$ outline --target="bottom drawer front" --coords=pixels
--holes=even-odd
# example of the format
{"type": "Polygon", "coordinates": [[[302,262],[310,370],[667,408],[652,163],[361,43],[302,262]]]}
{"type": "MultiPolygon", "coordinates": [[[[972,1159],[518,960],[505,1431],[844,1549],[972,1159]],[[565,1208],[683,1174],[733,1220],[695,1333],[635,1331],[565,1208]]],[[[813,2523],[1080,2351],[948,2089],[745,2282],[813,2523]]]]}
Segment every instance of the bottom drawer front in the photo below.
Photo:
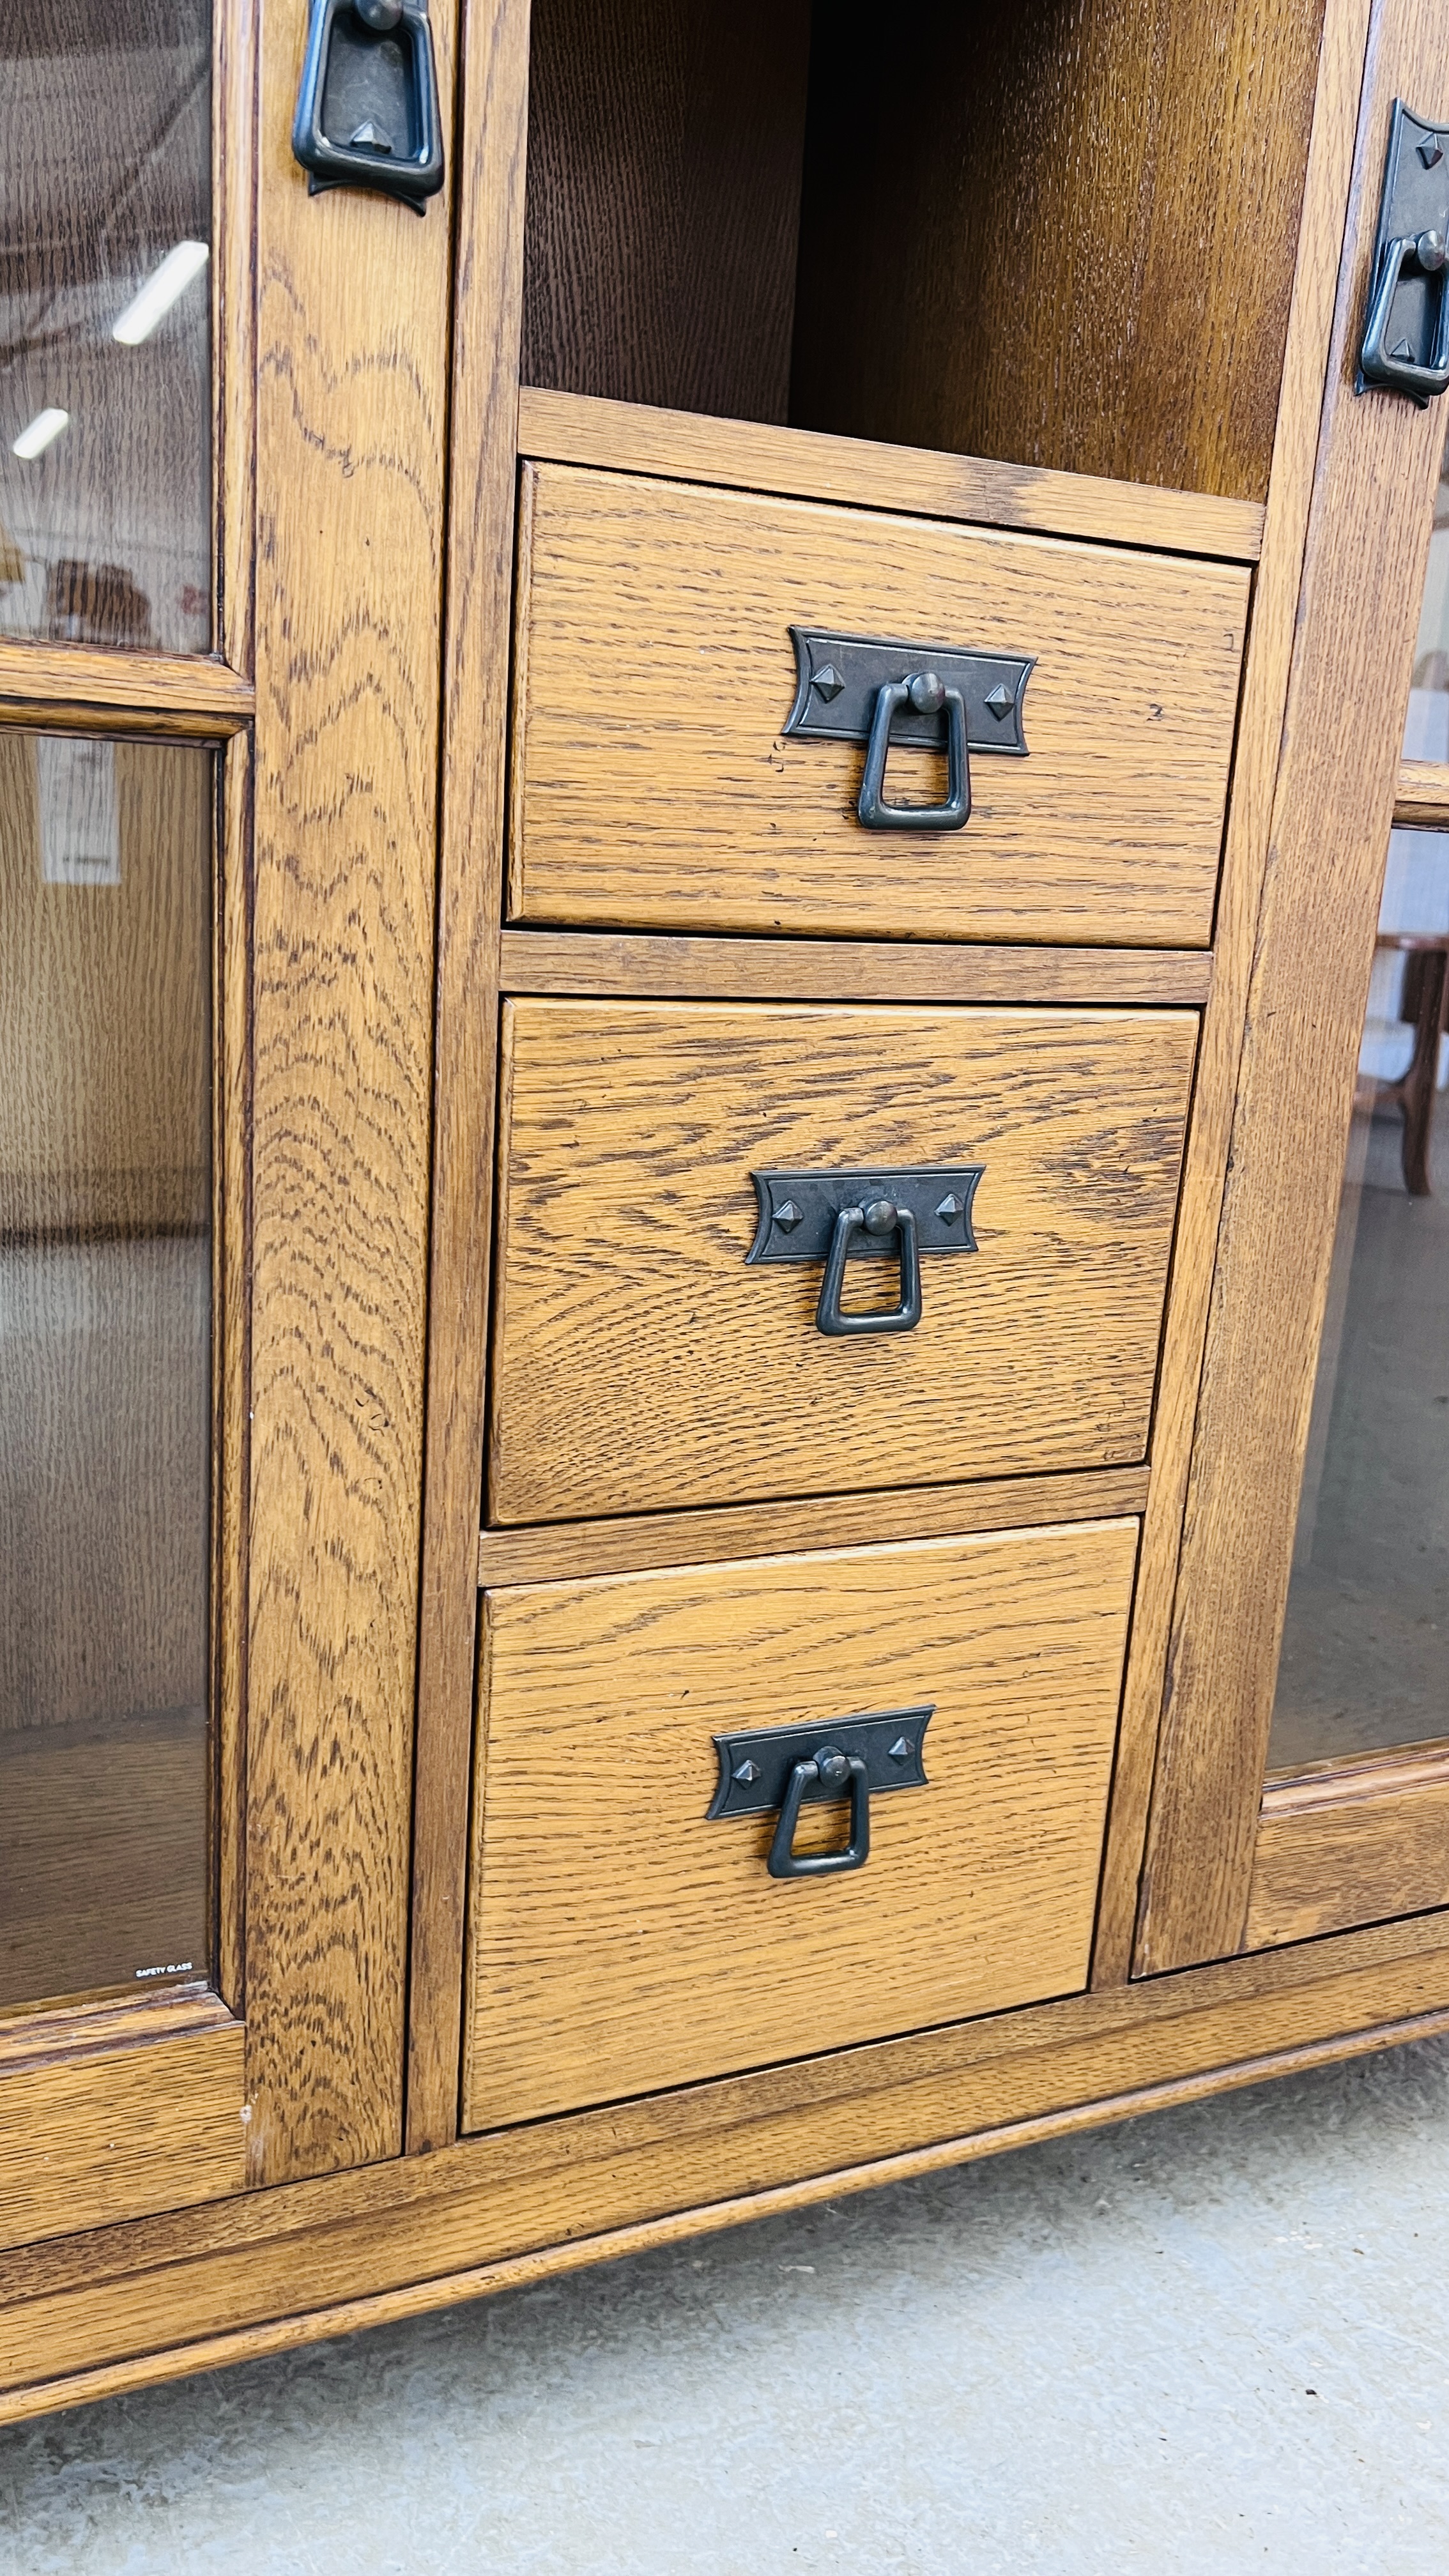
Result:
{"type": "MultiPolygon", "coordinates": [[[[465,2076],[465,2123],[476,2130],[1080,1990],[1086,1981],[1138,1524],[1117,1521],[500,1591],[485,1597],[465,2076]],[[720,1774],[713,1737],[766,1726],[819,1728],[857,1713],[929,1706],[924,1785],[871,1797],[869,1860],[849,1873],[779,1881],[766,1872],[774,1815],[707,1817],[720,1774]]],[[[848,1813],[843,1802],[803,1807],[796,1850],[839,1849],[848,1813]]]]}

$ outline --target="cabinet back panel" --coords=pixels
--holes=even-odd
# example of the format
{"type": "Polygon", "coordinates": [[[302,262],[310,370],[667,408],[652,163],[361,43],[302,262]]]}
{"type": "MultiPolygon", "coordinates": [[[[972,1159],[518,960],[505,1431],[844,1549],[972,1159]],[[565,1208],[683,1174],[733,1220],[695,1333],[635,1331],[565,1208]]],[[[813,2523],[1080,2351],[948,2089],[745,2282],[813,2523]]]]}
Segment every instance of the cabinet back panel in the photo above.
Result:
{"type": "Polygon", "coordinates": [[[739,0],[727,11],[702,0],[537,0],[532,15],[522,381],[581,394],[778,422],[787,414],[809,39],[809,0],[739,0]]]}

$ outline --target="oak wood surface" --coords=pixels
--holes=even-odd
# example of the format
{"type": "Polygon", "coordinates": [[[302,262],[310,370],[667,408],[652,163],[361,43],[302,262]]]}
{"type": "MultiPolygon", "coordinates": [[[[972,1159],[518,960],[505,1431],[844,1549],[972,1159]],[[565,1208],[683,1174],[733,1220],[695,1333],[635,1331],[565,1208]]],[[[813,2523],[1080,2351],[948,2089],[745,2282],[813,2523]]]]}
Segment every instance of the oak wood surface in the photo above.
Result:
{"type": "MultiPolygon", "coordinates": [[[[420,1523],[449,263],[447,196],[426,213],[355,190],[310,197],[289,145],[307,11],[277,0],[262,25],[255,852],[251,1501],[246,1920],[250,2172],[260,2182],[397,2152],[401,2142],[412,1744],[420,1523]]],[[[451,128],[454,9],[432,9],[444,130],[451,128]]]]}
{"type": "Polygon", "coordinates": [[[465,21],[457,160],[458,254],[455,282],[439,876],[427,1426],[418,1659],[406,2124],[409,2151],[433,2150],[456,2135],[462,1998],[468,1786],[471,1758],[476,1600],[476,1529],[481,1512],[488,1284],[497,1016],[497,941],[502,908],[504,771],[515,476],[511,432],[517,390],[529,0],[473,0],[465,21]]]}
{"type": "Polygon", "coordinates": [[[1449,768],[1441,764],[1422,761],[1401,761],[1398,767],[1393,818],[1396,824],[1442,829],[1449,825],[1449,768]]]}
{"type": "Polygon", "coordinates": [[[0,2245],[13,2246],[41,2237],[103,2227],[157,2210],[173,2210],[240,2191],[244,2183],[243,2032],[213,1999],[174,2003],[144,2045],[145,2015],[117,2010],[29,2018],[10,2047],[0,2026],[0,2245]]]}
{"type": "Polygon", "coordinates": [[[302,2341],[390,2311],[366,2303],[393,2296],[401,2313],[662,2240],[1167,2103],[1440,2028],[1449,2006],[1445,1919],[1429,1916],[1139,1986],[1086,1996],[460,2143],[442,2151],[31,2247],[12,2256],[5,2270],[11,2305],[0,2326],[0,2376],[13,2415],[102,2390],[110,2367],[133,2355],[138,2379],[241,2355],[253,2330],[302,2341]]]}
{"type": "MultiPolygon", "coordinates": [[[[1242,569],[881,516],[547,465],[523,468],[509,905],[519,919],[644,927],[1191,946],[1209,941],[1249,584],[1242,569]],[[780,738],[796,689],[791,623],[1038,656],[1023,702],[1028,758],[975,757],[972,816],[963,833],[866,833],[854,814],[864,754],[858,745],[780,738]]],[[[895,753],[892,796],[940,794],[935,755],[895,753]]]]}
{"type": "Polygon", "coordinates": [[[1202,952],[997,947],[896,942],[660,937],[635,934],[504,930],[498,970],[504,992],[796,1000],[985,1001],[1192,1004],[1205,1002],[1212,984],[1212,955],[1202,952]]]}
{"type": "MultiPolygon", "coordinates": [[[[1086,1979],[1137,1526],[1124,1521],[485,1594],[463,2125],[489,2127],[1074,1990],[1086,1979]],[[714,1730],[831,1722],[854,1711],[932,1706],[923,1752],[928,1787],[872,1797],[867,1865],[836,1878],[777,1883],[764,1870],[776,1817],[705,1821],[718,1776],[714,1730]]],[[[802,1814],[795,1847],[807,1853],[840,1847],[839,1809],[802,1814]]]]}
{"type": "Polygon", "coordinates": [[[1213,989],[1203,1023],[1154,1418],[1152,1490],[1145,1515],[1093,1969],[1094,1981],[1108,1985],[1127,1977],[1133,1953],[1145,1834],[1164,1693],[1181,1529],[1258,903],[1268,844],[1330,340],[1339,285],[1339,265],[1367,33],[1369,0],[1329,0],[1261,564],[1256,580],[1215,939],[1213,989]]]}
{"type": "Polygon", "coordinates": [[[885,43],[866,0],[843,0],[815,57],[805,169],[791,418],[812,426],[1260,500],[1267,485],[1318,58],[1322,0],[1137,0],[1075,0],[1025,13],[931,1],[913,14],[909,42],[885,43]]]}
{"type": "Polygon", "coordinates": [[[522,372],[525,381],[579,394],[784,421],[788,405],[810,24],[809,0],[738,0],[725,12],[705,0],[534,0],[531,16],[522,372]]]}
{"type": "MultiPolygon", "coordinates": [[[[515,1523],[1138,1461],[1145,1450],[1196,1016],[529,1000],[505,1004],[489,1515],[515,1523]],[[985,1165],[972,1210],[977,1252],[923,1257],[923,1322],[909,1334],[834,1341],[815,1330],[820,1264],[746,1264],[757,1225],[752,1170],[953,1162],[985,1165]]],[[[853,1263],[847,1298],[869,1302],[862,1269],[884,1277],[891,1265],[853,1263]]]]}
{"type": "Polygon", "coordinates": [[[1149,1470],[1139,1467],[1085,1473],[1028,1477],[751,1505],[743,1508],[639,1515],[520,1529],[483,1529],[478,1538],[478,1583],[483,1586],[545,1582],[876,1541],[946,1536],[1076,1519],[1098,1519],[1141,1512],[1150,1487],[1149,1470]]]}
{"type": "Polygon", "coordinates": [[[1353,394],[1354,347],[1374,236],[1387,121],[1396,93],[1429,114],[1449,97],[1439,25],[1397,0],[1382,0],[1371,42],[1261,909],[1259,913],[1170,1652],[1170,1696],[1152,1810],[1138,1965],[1155,1972],[1234,1950],[1244,1935],[1300,1479],[1412,656],[1443,424],[1387,393],[1353,394]],[[1376,721],[1361,731],[1344,723],[1345,708],[1373,705],[1376,721]]]}
{"type": "Polygon", "coordinates": [[[1349,1765],[1320,1766],[1301,1776],[1270,1780],[1263,1795],[1243,1947],[1247,1950],[1321,1935],[1344,1927],[1449,1906],[1449,1749],[1441,1745],[1349,1765]]]}
{"type": "Polygon", "coordinates": [[[517,437],[520,456],[941,518],[1253,562],[1261,549],[1263,504],[976,457],[550,391],[524,385],[518,395],[517,437]]]}
{"type": "Polygon", "coordinates": [[[222,737],[247,725],[255,711],[252,685],[218,658],[172,656],[92,646],[0,639],[0,725],[43,725],[55,730],[140,732],[177,737],[222,737]]]}

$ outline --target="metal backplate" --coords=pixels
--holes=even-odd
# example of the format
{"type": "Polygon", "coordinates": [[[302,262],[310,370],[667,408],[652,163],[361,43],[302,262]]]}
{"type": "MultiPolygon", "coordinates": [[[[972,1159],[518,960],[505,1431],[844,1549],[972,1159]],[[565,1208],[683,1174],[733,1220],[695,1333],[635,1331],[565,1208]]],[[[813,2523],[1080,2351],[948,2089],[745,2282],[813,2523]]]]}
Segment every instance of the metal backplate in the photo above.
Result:
{"type": "MultiPolygon", "coordinates": [[[[817,1721],[807,1725],[759,1729],[714,1736],[721,1772],[706,1820],[767,1812],[781,1807],[795,1763],[811,1760],[826,1745],[864,1760],[871,1793],[928,1784],[923,1765],[924,1738],[935,1704],[916,1706],[817,1721]]],[[[820,1784],[805,1790],[803,1803],[820,1803],[840,1794],[820,1784]]]]}
{"type": "MultiPolygon", "coordinates": [[[[867,742],[879,688],[929,670],[964,698],[968,750],[1027,756],[1022,726],[1022,698],[1036,657],[985,654],[940,646],[790,627],[797,658],[797,694],[782,732],[789,736],[867,742]]],[[[894,745],[946,748],[946,713],[925,714],[907,706],[896,713],[890,737],[894,745]]]]}
{"type": "Polygon", "coordinates": [[[1376,309],[1381,289],[1392,293],[1380,327],[1367,333],[1360,355],[1358,390],[1369,382],[1409,392],[1421,403],[1440,386],[1417,384],[1401,372],[1405,367],[1419,375],[1433,363],[1433,345],[1442,327],[1444,301],[1449,285],[1443,265],[1425,270],[1412,246],[1391,283],[1384,275],[1393,245],[1444,244],[1449,232],[1449,120],[1437,127],[1426,123],[1400,100],[1394,103],[1370,290],[1370,312],[1376,309]]]}
{"type": "MultiPolygon", "coordinates": [[[[824,1171],[783,1170],[752,1173],[759,1204],[758,1228],[746,1262],[824,1262],[829,1251],[836,1218],[841,1209],[884,1199],[908,1205],[915,1217],[921,1253],[974,1252],[977,1248],[971,1222],[972,1202],[985,1166],[968,1164],[958,1166],[849,1168],[824,1171]]],[[[899,1229],[894,1227],[879,1237],[860,1232],[851,1246],[851,1258],[900,1257],[899,1229]]]]}

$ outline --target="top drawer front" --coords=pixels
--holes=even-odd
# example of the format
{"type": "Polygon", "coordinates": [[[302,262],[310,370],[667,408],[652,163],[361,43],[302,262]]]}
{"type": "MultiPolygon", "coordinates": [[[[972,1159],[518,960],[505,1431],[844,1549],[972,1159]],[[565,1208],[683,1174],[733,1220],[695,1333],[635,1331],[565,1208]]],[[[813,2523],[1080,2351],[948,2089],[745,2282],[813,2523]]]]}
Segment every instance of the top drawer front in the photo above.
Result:
{"type": "MultiPolygon", "coordinates": [[[[523,469],[510,907],[516,919],[683,929],[1190,946],[1209,942],[1248,596],[1242,568],[540,464],[523,469]],[[866,831],[855,816],[864,755],[859,744],[780,737],[796,691],[791,625],[1036,659],[1023,699],[1027,758],[971,755],[971,819],[958,832],[866,831]]],[[[945,762],[926,753],[892,749],[885,792],[892,801],[938,801],[945,762]]]]}

